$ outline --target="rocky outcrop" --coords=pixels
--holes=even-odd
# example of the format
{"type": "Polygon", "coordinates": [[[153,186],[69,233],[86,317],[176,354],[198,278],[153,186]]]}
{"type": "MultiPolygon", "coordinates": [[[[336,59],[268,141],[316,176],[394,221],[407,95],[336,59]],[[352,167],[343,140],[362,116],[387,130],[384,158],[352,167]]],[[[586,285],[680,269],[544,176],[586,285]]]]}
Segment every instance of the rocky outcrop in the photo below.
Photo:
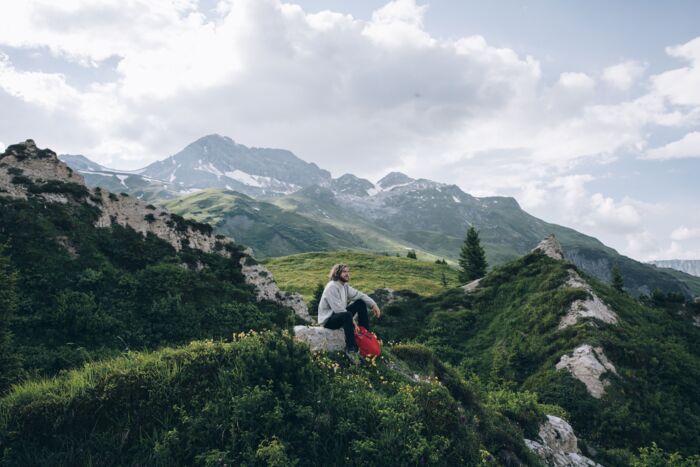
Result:
{"type": "Polygon", "coordinates": [[[244,255],[241,259],[241,271],[245,278],[246,283],[252,285],[256,288],[257,301],[268,300],[273,301],[294,310],[295,314],[305,321],[312,322],[314,321],[308,313],[308,308],[300,294],[281,291],[275,282],[271,272],[263,266],[254,263],[253,256],[249,253],[244,255]]]}
{"type": "Polygon", "coordinates": [[[547,415],[547,421],[540,425],[539,434],[540,441],[525,440],[526,445],[548,466],[565,467],[602,467],[601,465],[582,455],[577,443],[577,439],[571,426],[564,420],[555,416],[547,415]]]}
{"type": "Polygon", "coordinates": [[[560,360],[556,365],[557,370],[566,369],[577,379],[584,383],[589,394],[595,398],[601,398],[605,393],[605,387],[610,384],[608,381],[601,380],[601,376],[609,371],[613,373],[617,374],[615,367],[606,357],[601,347],[593,348],[591,345],[585,344],[576,348],[571,355],[563,355],[560,360]]]}
{"type": "Polygon", "coordinates": [[[568,279],[565,285],[571,288],[582,289],[587,292],[587,298],[577,300],[571,303],[566,315],[562,318],[558,326],[560,330],[577,323],[580,319],[589,318],[594,318],[610,324],[617,324],[619,320],[617,314],[610,309],[594,292],[588,283],[584,281],[576,271],[570,270],[568,279]]]}
{"type": "MultiPolygon", "coordinates": [[[[84,185],[84,179],[78,174],[61,162],[53,151],[49,149],[39,149],[33,140],[29,139],[22,143],[11,145],[7,147],[4,153],[0,154],[0,185],[2,189],[0,195],[25,199],[29,196],[28,183],[39,184],[53,180],[59,180],[63,182],[84,185]]],[[[51,202],[59,202],[64,203],[68,202],[68,197],[57,193],[45,192],[36,194],[51,202]]]]}
{"type": "Polygon", "coordinates": [[[550,235],[539,243],[532,251],[540,251],[546,255],[554,259],[564,261],[564,256],[562,248],[559,242],[552,233],[550,235]]]}
{"type": "Polygon", "coordinates": [[[189,221],[124,194],[119,195],[97,188],[91,190],[86,187],[83,177],[71,169],[57,157],[56,153],[48,149],[38,149],[33,140],[28,140],[23,143],[12,145],[0,156],[0,186],[3,190],[0,195],[25,199],[31,196],[37,196],[48,202],[66,203],[70,202],[85,203],[96,207],[101,211],[95,227],[109,227],[115,224],[127,226],[144,235],[151,233],[166,241],[178,252],[184,245],[209,253],[215,253],[225,256],[231,256],[226,247],[232,240],[223,236],[215,237],[210,226],[189,221]],[[83,199],[75,199],[75,194],[84,194],[83,199]],[[50,190],[43,188],[48,184],[54,184],[50,190]]]}
{"type": "Polygon", "coordinates": [[[327,351],[325,352],[341,351],[345,349],[345,344],[344,333],[342,329],[334,330],[327,329],[319,326],[295,326],[294,329],[295,338],[300,341],[304,342],[309,345],[311,351],[327,351]]]}

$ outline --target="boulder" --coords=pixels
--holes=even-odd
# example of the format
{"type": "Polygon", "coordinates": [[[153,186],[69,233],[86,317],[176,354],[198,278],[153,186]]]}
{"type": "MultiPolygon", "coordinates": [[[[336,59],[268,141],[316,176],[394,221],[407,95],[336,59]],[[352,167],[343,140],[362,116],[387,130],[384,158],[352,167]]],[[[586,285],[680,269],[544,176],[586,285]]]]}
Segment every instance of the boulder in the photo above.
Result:
{"type": "Polygon", "coordinates": [[[345,349],[345,343],[344,332],[342,329],[334,330],[327,329],[319,326],[306,326],[300,325],[294,327],[295,339],[307,343],[312,351],[324,351],[328,352],[337,351],[341,351],[345,349]]]}
{"type": "Polygon", "coordinates": [[[547,415],[547,419],[544,423],[540,425],[539,436],[539,441],[525,440],[526,444],[546,465],[560,467],[602,467],[601,465],[582,455],[577,444],[577,439],[571,426],[564,420],[555,416],[547,415]]]}

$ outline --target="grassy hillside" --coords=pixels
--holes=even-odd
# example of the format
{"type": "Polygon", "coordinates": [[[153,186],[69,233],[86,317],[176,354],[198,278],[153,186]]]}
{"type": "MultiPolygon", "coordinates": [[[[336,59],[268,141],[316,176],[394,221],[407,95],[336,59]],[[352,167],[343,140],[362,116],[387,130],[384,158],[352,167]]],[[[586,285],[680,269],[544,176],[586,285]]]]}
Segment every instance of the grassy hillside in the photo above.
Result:
{"type": "Polygon", "coordinates": [[[467,296],[459,288],[428,298],[419,298],[385,306],[383,319],[375,323],[375,331],[385,339],[420,342],[434,350],[438,356],[459,367],[465,376],[476,375],[489,386],[536,392],[542,401],[560,405],[570,414],[572,423],[587,445],[594,448],[605,465],[626,465],[637,448],[655,443],[669,451],[679,451],[686,455],[697,454],[700,443],[700,389],[697,384],[700,379],[700,329],[691,325],[688,318],[671,309],[649,307],[586,276],[596,292],[621,318],[618,326],[592,320],[584,320],[562,331],[556,329],[571,302],[586,296],[586,291],[564,287],[571,265],[534,253],[498,268],[482,281],[483,287],[467,296]],[[600,401],[589,395],[584,385],[565,371],[556,371],[555,365],[563,355],[584,343],[601,347],[617,369],[617,376],[609,374],[607,393],[600,401]]]}
{"type": "Polygon", "coordinates": [[[216,232],[233,238],[238,242],[252,247],[258,258],[284,255],[301,252],[338,249],[343,248],[366,249],[368,246],[362,238],[327,223],[318,222],[290,211],[285,211],[270,203],[259,202],[243,194],[226,190],[207,190],[170,201],[163,204],[166,209],[194,220],[207,223],[215,227],[216,232]]]}
{"type": "Polygon", "coordinates": [[[307,253],[267,259],[263,262],[271,271],[276,281],[283,290],[298,292],[308,301],[312,298],[314,290],[319,283],[325,284],[328,280],[328,274],[332,266],[337,263],[344,263],[351,266],[351,286],[368,293],[372,292],[378,288],[407,289],[422,295],[432,295],[446,289],[442,282],[443,273],[448,287],[458,286],[457,271],[450,266],[401,257],[386,256],[378,254],[343,251],[307,253]]]}
{"type": "MultiPolygon", "coordinates": [[[[432,370],[420,383],[410,380],[407,365],[390,355],[381,358],[375,366],[347,368],[335,357],[309,353],[308,348],[285,335],[271,333],[239,335],[235,342],[196,342],[182,348],[165,349],[152,353],[131,353],[116,359],[91,364],[49,380],[30,381],[18,387],[0,401],[0,442],[3,465],[148,465],[159,466],[182,465],[389,465],[478,465],[481,461],[538,463],[522,442],[522,431],[500,413],[498,405],[486,404],[476,389],[439,361],[428,357],[432,370]]],[[[534,421],[544,418],[544,407],[529,403],[527,412],[534,421]]],[[[426,359],[430,354],[415,348],[398,349],[404,355],[426,359]]]]}

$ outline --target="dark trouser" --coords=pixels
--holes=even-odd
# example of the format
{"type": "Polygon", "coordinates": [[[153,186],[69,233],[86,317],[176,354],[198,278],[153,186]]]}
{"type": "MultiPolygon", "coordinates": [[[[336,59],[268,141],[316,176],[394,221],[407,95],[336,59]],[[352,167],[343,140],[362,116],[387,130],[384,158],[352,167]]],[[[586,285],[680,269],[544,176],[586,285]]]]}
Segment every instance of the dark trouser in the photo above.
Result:
{"type": "Polygon", "coordinates": [[[325,328],[332,329],[336,329],[343,328],[345,335],[346,349],[351,350],[357,350],[354,334],[353,316],[357,313],[359,325],[369,330],[369,323],[367,307],[365,303],[361,300],[357,300],[347,307],[345,312],[333,313],[324,325],[325,328]]]}

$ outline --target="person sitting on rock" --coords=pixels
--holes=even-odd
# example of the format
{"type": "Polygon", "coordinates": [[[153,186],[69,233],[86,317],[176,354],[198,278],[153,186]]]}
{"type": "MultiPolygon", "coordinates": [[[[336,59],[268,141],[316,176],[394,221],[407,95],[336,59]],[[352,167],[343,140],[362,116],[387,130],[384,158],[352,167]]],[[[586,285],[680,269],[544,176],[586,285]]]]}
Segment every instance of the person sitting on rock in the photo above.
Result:
{"type": "Polygon", "coordinates": [[[318,313],[318,323],[328,329],[336,329],[343,328],[345,334],[346,354],[353,363],[357,364],[360,360],[357,346],[355,342],[354,331],[356,325],[353,318],[356,314],[359,325],[369,330],[369,323],[367,307],[369,306],[377,318],[381,317],[381,312],[374,300],[367,295],[355,289],[349,285],[350,275],[350,269],[348,265],[342,264],[335,264],[329,274],[329,281],[325,287],[319,302],[318,313]]]}

